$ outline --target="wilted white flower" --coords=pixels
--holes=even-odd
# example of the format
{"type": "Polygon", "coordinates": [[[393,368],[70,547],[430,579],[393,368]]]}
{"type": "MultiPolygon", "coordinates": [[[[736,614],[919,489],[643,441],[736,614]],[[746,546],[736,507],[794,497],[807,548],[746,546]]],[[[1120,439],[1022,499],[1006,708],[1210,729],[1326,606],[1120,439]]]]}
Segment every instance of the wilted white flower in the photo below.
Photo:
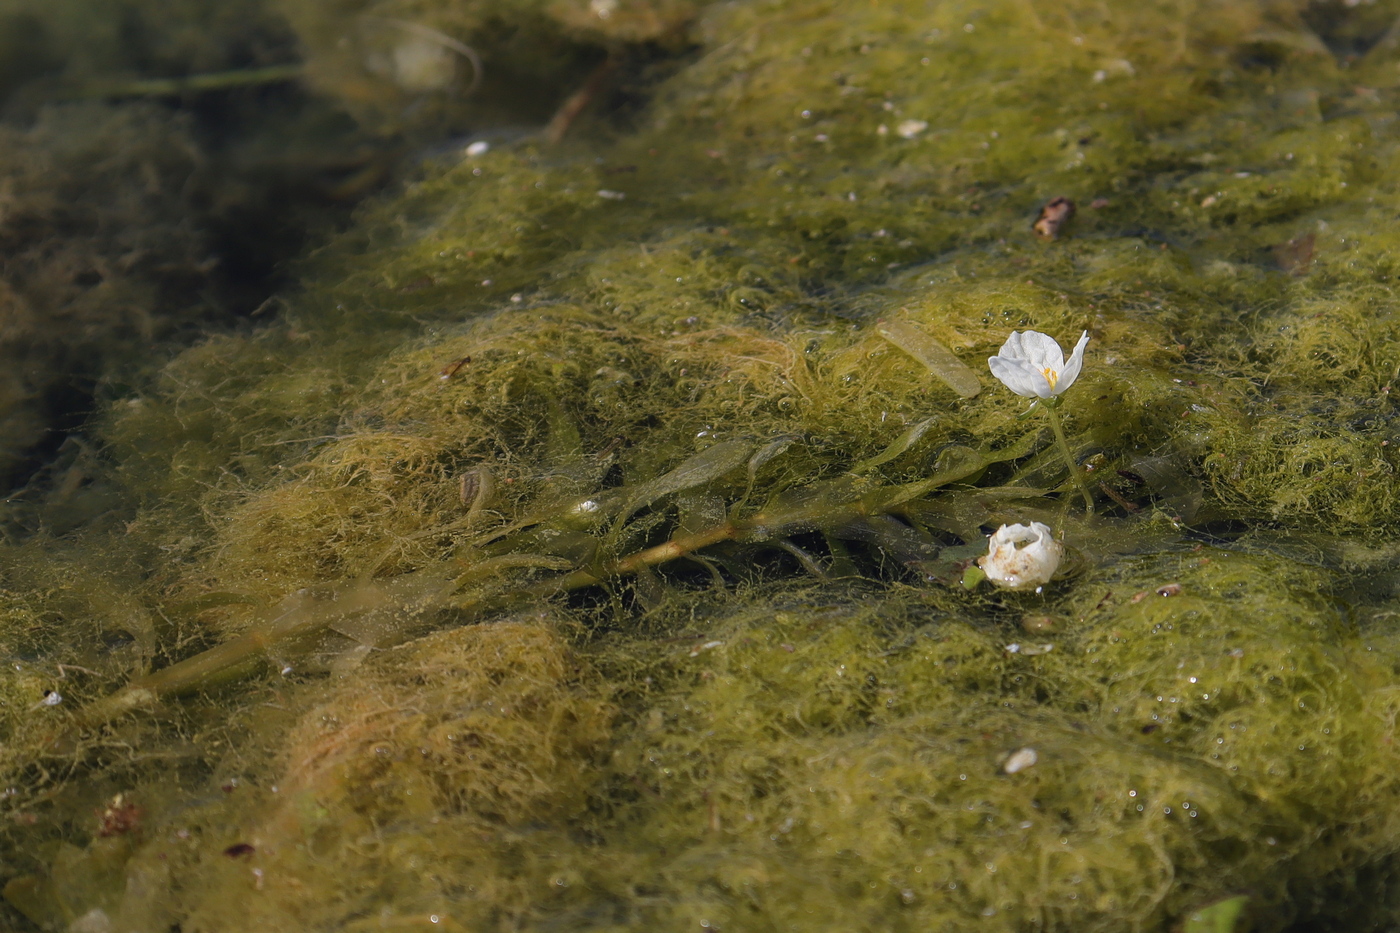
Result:
{"type": "Polygon", "coordinates": [[[1084,350],[1089,339],[1087,331],[1082,334],[1068,362],[1064,360],[1063,353],[1057,342],[1048,335],[1035,331],[1017,332],[1013,331],[996,355],[988,359],[991,373],[1015,393],[1023,397],[1047,399],[1060,395],[1074,383],[1082,370],[1084,350]]]}
{"type": "Polygon", "coordinates": [[[976,562],[991,582],[1010,590],[1034,589],[1049,581],[1057,570],[1063,555],[1063,548],[1053,537],[1051,529],[1043,523],[1033,521],[1028,525],[1019,524],[1003,525],[989,538],[989,553],[976,562]]]}

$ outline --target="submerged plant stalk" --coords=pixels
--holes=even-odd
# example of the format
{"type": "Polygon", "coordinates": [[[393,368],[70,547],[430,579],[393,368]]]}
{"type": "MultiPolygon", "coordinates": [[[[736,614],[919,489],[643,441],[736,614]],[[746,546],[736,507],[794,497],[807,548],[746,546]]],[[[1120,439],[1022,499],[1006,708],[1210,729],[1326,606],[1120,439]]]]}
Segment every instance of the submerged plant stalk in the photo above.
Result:
{"type": "Polygon", "coordinates": [[[1086,505],[1086,514],[1092,514],[1094,510],[1094,502],[1086,480],[1073,454],[1064,431],[1061,419],[1057,410],[1057,405],[1051,403],[1058,399],[1050,399],[1041,405],[1047,414],[1059,449],[1074,482],[1080,490],[1086,505]]]}
{"type": "Polygon", "coordinates": [[[193,93],[200,93],[288,82],[301,79],[305,73],[305,66],[300,64],[288,64],[201,74],[170,78],[155,78],[95,83],[76,91],[72,96],[82,98],[175,97],[193,93]]]}
{"type": "MultiPolygon", "coordinates": [[[[886,487],[868,479],[840,480],[810,488],[799,502],[764,509],[743,519],[729,519],[701,531],[683,533],[615,559],[580,567],[559,557],[515,551],[510,546],[559,515],[540,516],[526,526],[517,525],[493,545],[505,552],[470,562],[464,570],[460,556],[394,579],[349,581],[300,591],[279,602],[270,617],[236,638],[146,676],[79,711],[74,724],[76,729],[92,728],[137,708],[251,675],[265,663],[285,664],[314,647],[327,632],[338,632],[362,643],[384,648],[432,625],[440,612],[450,610],[475,616],[530,600],[543,599],[644,572],[650,568],[697,555],[702,549],[728,541],[779,546],[787,535],[818,529],[831,538],[870,540],[898,556],[911,548],[871,523],[870,519],[906,513],[913,503],[937,489],[975,476],[991,463],[1023,457],[1036,440],[1034,434],[996,453],[975,453],[920,481],[886,487]],[[493,582],[503,571],[520,570],[561,570],[560,575],[527,585],[493,582]],[[483,588],[467,599],[453,598],[466,585],[483,588]]],[[[712,457],[707,451],[673,471],[680,472],[712,457]]]]}

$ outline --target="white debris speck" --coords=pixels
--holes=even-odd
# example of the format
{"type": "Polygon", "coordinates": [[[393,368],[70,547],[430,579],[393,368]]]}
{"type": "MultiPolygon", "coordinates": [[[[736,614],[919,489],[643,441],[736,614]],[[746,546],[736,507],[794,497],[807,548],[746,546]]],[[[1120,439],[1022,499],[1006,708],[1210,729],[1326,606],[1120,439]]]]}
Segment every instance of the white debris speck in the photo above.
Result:
{"type": "Polygon", "coordinates": [[[484,140],[478,140],[469,144],[465,149],[465,155],[470,158],[475,158],[485,154],[490,150],[490,143],[484,140]]]}
{"type": "Polygon", "coordinates": [[[592,13],[600,19],[609,19],[617,9],[618,5],[618,0],[590,0],[589,8],[592,13]]]}
{"type": "Polygon", "coordinates": [[[67,930],[71,933],[112,933],[114,926],[109,916],[101,908],[93,908],[67,926],[67,930]]]}
{"type": "Polygon", "coordinates": [[[600,189],[596,194],[601,198],[609,200],[625,200],[626,194],[622,192],[605,189],[600,189]]]}
{"type": "Polygon", "coordinates": [[[913,139],[926,131],[929,125],[927,121],[910,119],[899,122],[895,130],[899,136],[905,139],[913,139]]]}
{"type": "Polygon", "coordinates": [[[1118,76],[1131,77],[1136,74],[1134,66],[1128,61],[1124,59],[1114,59],[1104,63],[1105,67],[1095,71],[1092,76],[1094,83],[1101,83],[1109,78],[1118,76]]]}
{"type": "Polygon", "coordinates": [[[1005,774],[1015,774],[1036,765],[1038,761],[1038,755],[1034,748],[1024,747],[1011,752],[1001,768],[1005,774]]]}
{"type": "Polygon", "coordinates": [[[724,641],[711,641],[695,646],[689,653],[690,657],[695,657],[704,651],[710,650],[723,645],[724,641]]]}
{"type": "Polygon", "coordinates": [[[41,706],[53,707],[62,703],[64,699],[62,695],[57,691],[48,691],[40,702],[41,706]]]}

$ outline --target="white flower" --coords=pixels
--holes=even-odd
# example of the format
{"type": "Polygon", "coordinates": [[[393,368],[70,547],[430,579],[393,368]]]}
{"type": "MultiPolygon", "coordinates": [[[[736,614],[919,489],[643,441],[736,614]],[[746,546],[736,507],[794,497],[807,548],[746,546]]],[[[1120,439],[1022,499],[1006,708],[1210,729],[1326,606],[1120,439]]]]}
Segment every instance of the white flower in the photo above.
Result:
{"type": "Polygon", "coordinates": [[[993,583],[1004,588],[1015,590],[1037,588],[1050,580],[1057,569],[1063,556],[1063,548],[1053,537],[1050,528],[1042,523],[1003,525],[989,538],[989,553],[978,560],[978,565],[993,583]]]}
{"type": "Polygon", "coordinates": [[[1082,334],[1068,362],[1064,360],[1062,350],[1056,341],[1047,335],[1036,331],[1017,332],[1013,331],[996,356],[990,357],[988,361],[992,374],[1016,394],[1024,397],[1046,399],[1060,395],[1076,381],[1082,369],[1084,349],[1089,339],[1087,331],[1082,334]]]}

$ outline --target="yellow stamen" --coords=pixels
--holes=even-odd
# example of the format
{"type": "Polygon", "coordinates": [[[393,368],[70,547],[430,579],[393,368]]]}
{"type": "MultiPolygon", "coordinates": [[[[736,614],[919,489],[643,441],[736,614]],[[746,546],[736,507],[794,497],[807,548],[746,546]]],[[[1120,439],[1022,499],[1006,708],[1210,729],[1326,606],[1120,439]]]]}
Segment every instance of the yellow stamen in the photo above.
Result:
{"type": "Polygon", "coordinates": [[[1058,380],[1058,372],[1048,367],[1041,371],[1052,390],[1055,388],[1058,380]]]}

